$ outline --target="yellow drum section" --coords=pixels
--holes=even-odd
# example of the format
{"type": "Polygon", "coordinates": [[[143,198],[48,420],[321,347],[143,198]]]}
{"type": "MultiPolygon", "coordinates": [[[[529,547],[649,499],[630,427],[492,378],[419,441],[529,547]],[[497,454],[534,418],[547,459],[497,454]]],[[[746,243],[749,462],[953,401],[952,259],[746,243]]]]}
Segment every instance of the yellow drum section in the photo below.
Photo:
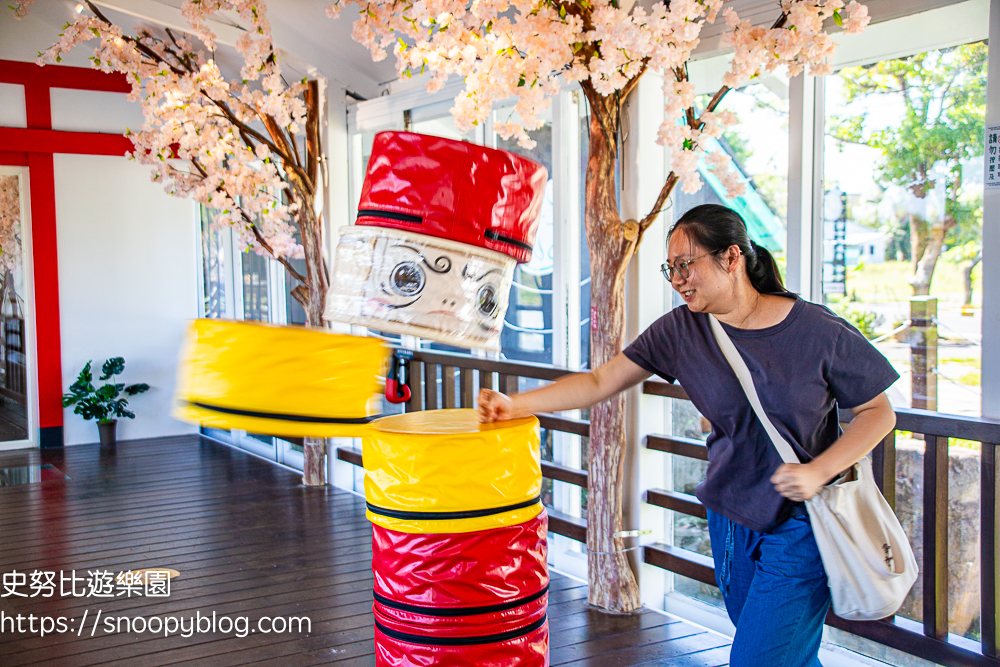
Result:
{"type": "Polygon", "coordinates": [[[372,397],[381,391],[378,376],[384,372],[388,349],[377,339],[335,334],[313,329],[228,321],[201,319],[192,322],[181,354],[174,415],[177,419],[215,428],[238,429],[278,436],[301,437],[359,436],[368,431],[371,418],[379,403],[372,397]]]}
{"type": "Polygon", "coordinates": [[[535,417],[480,425],[476,411],[464,409],[424,411],[386,417],[373,421],[371,430],[363,438],[363,459],[366,472],[365,487],[369,521],[388,529],[413,533],[461,533],[519,524],[534,518],[542,511],[539,427],[535,417]]]}

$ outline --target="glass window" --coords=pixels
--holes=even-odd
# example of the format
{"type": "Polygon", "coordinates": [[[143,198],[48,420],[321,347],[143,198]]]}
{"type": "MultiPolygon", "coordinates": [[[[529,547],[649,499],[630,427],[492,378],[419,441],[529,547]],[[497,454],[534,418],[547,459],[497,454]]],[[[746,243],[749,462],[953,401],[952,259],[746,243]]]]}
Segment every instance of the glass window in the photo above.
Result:
{"type": "Polygon", "coordinates": [[[893,364],[902,377],[888,392],[893,405],[980,416],[981,304],[983,149],[986,79],[986,42],[976,42],[841,70],[826,80],[826,138],[824,159],[823,244],[823,298],[830,307],[861,330],[893,364]]]}
{"type": "Polygon", "coordinates": [[[228,230],[212,228],[209,209],[201,207],[202,233],[202,248],[204,283],[204,318],[224,318],[226,314],[226,304],[225,273],[227,269],[225,257],[225,237],[229,234],[228,230]]]}
{"type": "Polygon", "coordinates": [[[474,132],[463,133],[456,129],[454,119],[449,110],[455,105],[452,99],[444,102],[425,106],[410,111],[410,131],[417,133],[448,138],[460,141],[475,142],[474,132]]]}
{"type": "MultiPolygon", "coordinates": [[[[912,48],[911,54],[840,70],[825,80],[825,115],[822,285],[824,302],[859,329],[889,360],[902,377],[887,392],[893,406],[975,416],[981,415],[982,259],[983,160],[987,51],[986,41],[955,41],[948,48],[912,48]]],[[[952,439],[948,441],[949,501],[948,513],[949,632],[975,640],[980,639],[979,531],[981,444],[952,439]]],[[[921,436],[899,431],[896,435],[896,511],[923,568],[921,535],[923,519],[923,461],[925,446],[921,436]]],[[[987,7],[972,2],[949,6],[948,17],[966,39],[983,34],[987,7]]],[[[922,581],[918,580],[898,614],[918,622],[923,618],[922,581]]]]}
{"type": "Polygon", "coordinates": [[[243,292],[243,319],[264,322],[269,321],[269,311],[271,307],[268,290],[269,286],[268,275],[268,259],[251,250],[242,252],[241,259],[242,277],[241,284],[243,292]]]}
{"type": "Polygon", "coordinates": [[[0,283],[0,401],[0,441],[20,441],[28,439],[28,405],[30,393],[28,389],[28,351],[27,346],[25,273],[22,240],[22,212],[27,202],[23,200],[21,174],[0,172],[0,283]]]}
{"type": "MultiPolygon", "coordinates": [[[[531,261],[516,267],[505,324],[501,337],[502,353],[507,359],[549,364],[553,364],[553,321],[552,317],[554,253],[553,206],[552,125],[550,114],[541,128],[527,133],[536,144],[532,149],[521,148],[513,138],[508,140],[496,138],[497,148],[525,156],[545,166],[549,175],[531,261]]],[[[513,113],[512,109],[499,109],[494,112],[495,122],[506,122],[513,113]]]]}
{"type": "MultiPolygon", "coordinates": [[[[695,206],[708,203],[721,204],[736,210],[746,222],[752,239],[773,253],[783,273],[786,253],[788,136],[788,80],[778,72],[761,78],[759,82],[727,93],[717,110],[734,111],[740,122],[728,128],[720,140],[711,140],[710,151],[723,151],[732,157],[734,167],[746,181],[746,191],[742,196],[730,197],[720,181],[708,168],[704,161],[698,166],[704,185],[695,194],[686,194],[679,187],[675,191],[676,218],[695,206]]],[[[710,95],[699,96],[697,103],[702,109],[709,102],[710,95]]]]}

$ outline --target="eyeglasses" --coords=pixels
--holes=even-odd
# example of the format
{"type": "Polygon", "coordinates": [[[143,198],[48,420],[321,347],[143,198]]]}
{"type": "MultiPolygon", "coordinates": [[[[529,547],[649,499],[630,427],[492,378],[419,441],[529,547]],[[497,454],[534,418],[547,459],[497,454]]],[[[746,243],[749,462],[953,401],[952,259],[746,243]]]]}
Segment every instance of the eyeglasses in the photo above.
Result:
{"type": "Polygon", "coordinates": [[[662,273],[666,280],[672,282],[674,275],[679,276],[683,281],[689,277],[690,269],[690,265],[702,258],[713,253],[713,252],[707,252],[694,258],[677,262],[673,265],[668,262],[663,263],[660,268],[662,273]]]}

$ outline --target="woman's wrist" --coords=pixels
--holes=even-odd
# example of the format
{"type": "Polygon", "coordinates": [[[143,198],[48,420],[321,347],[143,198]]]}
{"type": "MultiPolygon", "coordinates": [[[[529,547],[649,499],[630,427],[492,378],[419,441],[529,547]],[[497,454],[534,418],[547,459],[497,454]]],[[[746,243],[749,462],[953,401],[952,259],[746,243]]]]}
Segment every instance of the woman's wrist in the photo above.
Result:
{"type": "Polygon", "coordinates": [[[509,397],[511,401],[511,410],[513,418],[522,418],[532,415],[533,413],[529,406],[525,404],[525,395],[521,394],[516,394],[509,397]]]}

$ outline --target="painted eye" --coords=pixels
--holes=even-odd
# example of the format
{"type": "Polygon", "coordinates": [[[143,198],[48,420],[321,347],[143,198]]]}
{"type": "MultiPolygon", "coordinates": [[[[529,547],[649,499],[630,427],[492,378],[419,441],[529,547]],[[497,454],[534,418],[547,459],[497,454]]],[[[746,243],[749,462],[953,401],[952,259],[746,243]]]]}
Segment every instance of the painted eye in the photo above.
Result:
{"type": "Polygon", "coordinates": [[[483,316],[490,317],[495,317],[497,313],[498,307],[496,289],[492,284],[486,284],[479,289],[477,296],[477,306],[479,311],[483,316]]]}
{"type": "Polygon", "coordinates": [[[390,285],[393,291],[402,296],[412,296],[421,292],[425,283],[425,276],[424,272],[419,265],[411,261],[406,261],[398,264],[393,268],[390,277],[390,285]]]}

